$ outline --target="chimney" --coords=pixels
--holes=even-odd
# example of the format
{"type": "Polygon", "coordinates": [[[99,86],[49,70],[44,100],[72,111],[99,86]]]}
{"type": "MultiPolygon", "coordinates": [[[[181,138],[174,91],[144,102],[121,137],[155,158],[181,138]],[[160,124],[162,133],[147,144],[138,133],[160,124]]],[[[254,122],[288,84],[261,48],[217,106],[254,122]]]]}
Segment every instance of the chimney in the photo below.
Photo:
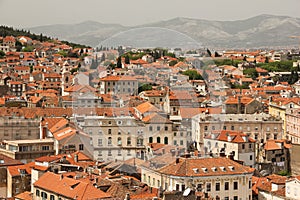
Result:
{"type": "Polygon", "coordinates": [[[77,164],[78,160],[78,155],[76,153],[74,156],[74,160],[77,164]]]}
{"type": "Polygon", "coordinates": [[[162,154],[165,154],[165,149],[163,148],[162,150],[162,154]]]}
{"type": "Polygon", "coordinates": [[[63,178],[63,174],[60,174],[60,180],[64,179],[63,178]]]}
{"type": "Polygon", "coordinates": [[[178,164],[180,160],[179,158],[176,158],[176,164],[178,164]]]}
{"type": "Polygon", "coordinates": [[[176,153],[176,152],[173,148],[171,151],[172,157],[174,157],[176,153]]]}
{"type": "Polygon", "coordinates": [[[241,96],[238,96],[238,101],[237,114],[241,114],[241,96]]]}
{"type": "Polygon", "coordinates": [[[48,127],[48,122],[46,122],[44,126],[43,125],[42,130],[41,139],[45,139],[47,135],[48,127]]]}

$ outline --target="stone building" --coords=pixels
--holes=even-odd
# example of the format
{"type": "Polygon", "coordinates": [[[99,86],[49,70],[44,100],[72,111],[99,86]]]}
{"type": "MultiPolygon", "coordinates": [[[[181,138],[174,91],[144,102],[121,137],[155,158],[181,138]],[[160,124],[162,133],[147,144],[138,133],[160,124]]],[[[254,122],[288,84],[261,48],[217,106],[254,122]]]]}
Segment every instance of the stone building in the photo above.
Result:
{"type": "Polygon", "coordinates": [[[195,158],[186,156],[184,157],[176,158],[176,160],[162,167],[161,166],[151,167],[151,159],[142,166],[142,182],[153,188],[161,188],[164,192],[173,191],[185,191],[189,189],[198,192],[206,193],[215,199],[231,199],[236,200],[241,199],[248,200],[252,200],[252,176],[254,169],[238,164],[238,163],[227,158],[195,158]]]}
{"type": "Polygon", "coordinates": [[[2,110],[6,112],[7,113],[1,113],[0,120],[0,140],[11,140],[32,139],[38,139],[39,137],[39,127],[40,119],[38,118],[28,118],[28,119],[22,116],[20,117],[14,115],[17,113],[11,113],[10,109],[5,109],[7,110],[2,110]]]}
{"type": "Polygon", "coordinates": [[[272,116],[268,114],[260,113],[262,114],[251,115],[253,114],[209,114],[211,115],[200,114],[199,131],[198,129],[200,141],[197,141],[200,145],[203,144],[203,138],[211,133],[212,131],[217,130],[241,131],[258,142],[263,142],[270,139],[281,139],[283,134],[282,126],[283,122],[281,119],[272,116]]]}

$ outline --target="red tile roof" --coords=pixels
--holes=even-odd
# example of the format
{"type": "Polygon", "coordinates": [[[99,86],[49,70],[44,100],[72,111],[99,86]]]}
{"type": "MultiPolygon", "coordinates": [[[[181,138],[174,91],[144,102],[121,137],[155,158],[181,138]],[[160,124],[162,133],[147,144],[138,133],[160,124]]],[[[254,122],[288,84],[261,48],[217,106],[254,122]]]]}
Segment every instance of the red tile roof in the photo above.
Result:
{"type": "Polygon", "coordinates": [[[252,174],[255,169],[245,166],[239,164],[231,159],[219,157],[220,158],[179,158],[174,162],[166,166],[159,170],[162,174],[177,176],[191,177],[200,176],[212,176],[229,175],[248,174],[252,174]],[[216,166],[217,170],[215,172],[211,169],[216,166]],[[233,171],[228,166],[232,166],[233,171]],[[223,168],[224,170],[220,169],[223,168]]]}
{"type": "Polygon", "coordinates": [[[79,200],[92,199],[103,199],[111,197],[111,195],[100,190],[95,188],[93,185],[82,181],[66,177],[62,177],[61,175],[55,174],[51,172],[48,172],[43,175],[34,183],[34,187],[41,188],[53,193],[61,195],[72,199],[74,198],[79,200]]]}

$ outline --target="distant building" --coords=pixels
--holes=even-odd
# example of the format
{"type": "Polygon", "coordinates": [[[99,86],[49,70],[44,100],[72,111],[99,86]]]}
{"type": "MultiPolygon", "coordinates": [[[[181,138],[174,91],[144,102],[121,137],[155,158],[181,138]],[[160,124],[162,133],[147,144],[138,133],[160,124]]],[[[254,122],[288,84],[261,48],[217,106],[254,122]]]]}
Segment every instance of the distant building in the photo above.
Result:
{"type": "Polygon", "coordinates": [[[138,82],[136,78],[128,76],[109,76],[100,79],[100,93],[103,94],[122,94],[137,95],[138,93],[138,82]]]}

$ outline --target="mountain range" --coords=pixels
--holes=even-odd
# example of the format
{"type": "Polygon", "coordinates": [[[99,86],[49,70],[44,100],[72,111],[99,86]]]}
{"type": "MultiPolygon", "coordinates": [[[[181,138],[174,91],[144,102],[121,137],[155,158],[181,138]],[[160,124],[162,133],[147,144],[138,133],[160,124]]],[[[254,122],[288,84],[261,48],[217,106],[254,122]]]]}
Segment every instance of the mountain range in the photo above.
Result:
{"type": "Polygon", "coordinates": [[[186,48],[209,47],[220,48],[260,48],[267,47],[271,48],[278,47],[298,46],[299,42],[296,38],[291,38],[290,36],[300,36],[300,19],[286,16],[260,15],[245,20],[229,21],[216,21],[200,19],[179,18],[131,27],[118,24],[105,24],[93,21],[87,21],[77,24],[62,24],[42,26],[27,28],[32,32],[38,34],[42,33],[60,39],[87,45],[94,47],[102,45],[105,46],[114,46],[123,45],[137,47],[168,47],[173,48],[177,47],[186,48]]]}

